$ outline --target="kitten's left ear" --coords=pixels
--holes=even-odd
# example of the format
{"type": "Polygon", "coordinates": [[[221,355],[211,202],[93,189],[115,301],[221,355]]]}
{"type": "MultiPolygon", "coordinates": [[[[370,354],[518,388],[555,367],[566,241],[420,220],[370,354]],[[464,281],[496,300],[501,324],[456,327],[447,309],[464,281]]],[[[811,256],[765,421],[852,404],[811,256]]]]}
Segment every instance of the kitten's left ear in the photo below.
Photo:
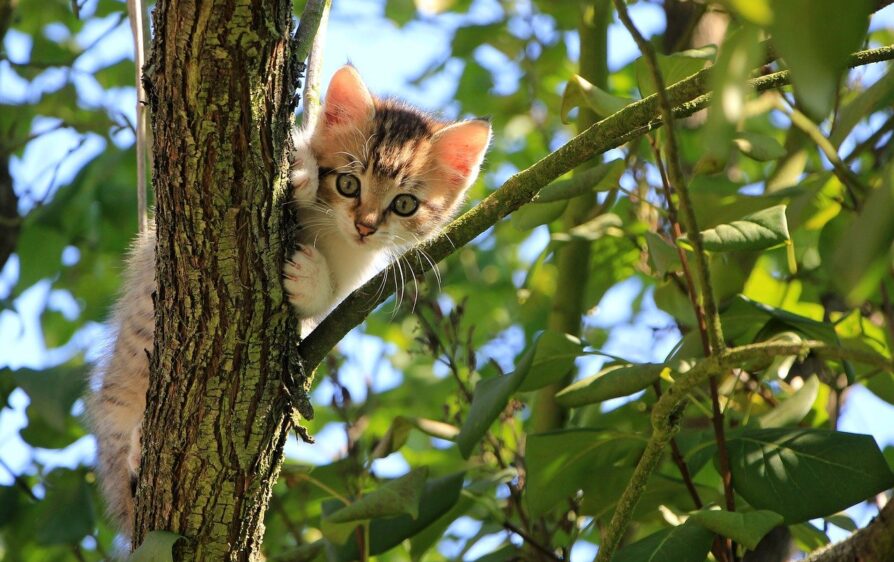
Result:
{"type": "Polygon", "coordinates": [[[431,141],[432,145],[431,150],[432,157],[446,183],[460,190],[468,188],[475,180],[491,138],[491,127],[488,121],[480,119],[456,123],[445,127],[434,134],[431,141]]]}

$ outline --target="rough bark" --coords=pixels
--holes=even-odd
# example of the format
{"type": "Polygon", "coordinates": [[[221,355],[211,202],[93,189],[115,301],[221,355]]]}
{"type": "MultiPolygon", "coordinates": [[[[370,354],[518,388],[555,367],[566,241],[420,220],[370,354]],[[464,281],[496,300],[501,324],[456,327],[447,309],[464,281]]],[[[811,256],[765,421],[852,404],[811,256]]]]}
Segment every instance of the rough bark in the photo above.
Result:
{"type": "Polygon", "coordinates": [[[288,397],[283,383],[296,359],[297,325],[282,297],[281,282],[283,224],[288,137],[298,68],[290,40],[291,1],[281,0],[260,3],[249,0],[159,0],[154,11],[155,36],[146,79],[152,113],[157,233],[157,275],[155,343],[144,423],[141,472],[136,495],[135,546],[154,530],[169,530],[185,537],[175,546],[175,560],[258,560],[263,534],[263,518],[282,459],[282,451],[290,426],[288,397]]]}

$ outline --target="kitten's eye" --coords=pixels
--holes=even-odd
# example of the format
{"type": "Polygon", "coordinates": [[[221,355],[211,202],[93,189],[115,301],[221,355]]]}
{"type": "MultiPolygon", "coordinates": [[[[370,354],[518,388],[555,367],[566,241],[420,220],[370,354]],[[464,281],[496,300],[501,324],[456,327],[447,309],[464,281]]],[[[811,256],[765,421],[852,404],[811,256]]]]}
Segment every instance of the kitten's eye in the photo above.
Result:
{"type": "Polygon", "coordinates": [[[418,199],[412,195],[406,194],[400,194],[393,199],[391,206],[393,211],[397,214],[404,217],[412,215],[418,209],[419,203],[418,199]]]}
{"type": "Polygon", "coordinates": [[[336,179],[336,187],[339,193],[344,196],[354,198],[359,196],[361,187],[359,178],[351,174],[339,174],[336,179]]]}

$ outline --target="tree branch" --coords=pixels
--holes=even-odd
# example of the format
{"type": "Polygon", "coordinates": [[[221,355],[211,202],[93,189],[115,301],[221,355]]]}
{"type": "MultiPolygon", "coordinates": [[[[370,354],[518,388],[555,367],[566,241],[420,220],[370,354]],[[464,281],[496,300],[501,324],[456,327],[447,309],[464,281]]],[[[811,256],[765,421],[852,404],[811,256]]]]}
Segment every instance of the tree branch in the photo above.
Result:
{"type": "Polygon", "coordinates": [[[768,341],[726,349],[722,352],[701,360],[683,374],[674,374],[674,383],[654,405],[651,416],[653,432],[632,477],[620,499],[597,555],[596,562],[609,562],[632,517],[633,510],[642,495],[649,477],[656,467],[664,448],[679,429],[679,416],[690,392],[702,384],[712,375],[736,367],[756,370],[767,367],[776,356],[795,356],[803,358],[811,353],[824,360],[850,360],[863,363],[890,372],[894,372],[894,362],[874,352],[834,346],[818,341],[807,341],[796,343],[768,341]]]}
{"type": "Polygon", "coordinates": [[[305,71],[302,127],[306,129],[314,124],[320,108],[320,74],[322,69],[323,53],[328,19],[331,6],[331,0],[309,0],[302,15],[296,35],[297,44],[296,49],[296,58],[301,61],[307,60],[305,71]]]}
{"type": "Polygon", "coordinates": [[[146,113],[147,103],[146,93],[143,84],[143,70],[145,62],[146,42],[144,35],[144,24],[145,6],[143,0],[127,0],[127,8],[134,45],[135,83],[137,96],[136,109],[136,134],[137,182],[138,230],[141,234],[146,231],[148,223],[147,200],[147,177],[146,173],[148,134],[148,126],[146,113]]]}
{"type": "MultiPolygon", "coordinates": [[[[661,126],[662,122],[656,119],[658,100],[654,94],[626,107],[600,121],[530,167],[514,175],[472,209],[454,220],[442,234],[420,247],[436,262],[442,260],[535,197],[543,187],[575,167],[595,156],[639,137],[661,126]]],[[[384,281],[396,275],[396,266],[391,266],[347,297],[300,345],[299,351],[308,374],[313,372],[328,352],[352,329],[361,323],[372,310],[392,295],[390,290],[378,292],[384,281]]],[[[677,117],[688,116],[708,106],[712,98],[708,92],[711,70],[705,69],[667,88],[667,94],[677,117]]],[[[855,53],[848,63],[852,67],[894,59],[894,45],[855,53]]],[[[759,92],[789,84],[790,76],[787,70],[749,80],[749,88],[759,92]]],[[[412,275],[419,277],[433,267],[414,248],[406,253],[412,275]]]]}
{"type": "Polygon", "coordinates": [[[876,517],[866,527],[858,530],[845,540],[825,547],[811,554],[802,562],[894,562],[894,501],[889,501],[876,517]]]}

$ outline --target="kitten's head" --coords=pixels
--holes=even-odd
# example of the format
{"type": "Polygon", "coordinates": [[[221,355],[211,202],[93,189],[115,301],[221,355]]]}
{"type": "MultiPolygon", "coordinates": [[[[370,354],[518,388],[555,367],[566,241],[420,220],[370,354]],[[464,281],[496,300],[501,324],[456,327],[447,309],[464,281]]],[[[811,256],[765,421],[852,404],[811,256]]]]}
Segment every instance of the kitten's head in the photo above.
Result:
{"type": "Polygon", "coordinates": [[[481,119],[448,124],[438,121],[419,110],[395,101],[376,99],[369,92],[356,71],[349,65],[336,72],[331,81],[310,143],[320,166],[318,202],[331,208],[339,234],[360,246],[368,245],[371,249],[398,246],[408,246],[431,237],[455,214],[468,187],[475,181],[491,136],[490,123],[481,119]]]}

